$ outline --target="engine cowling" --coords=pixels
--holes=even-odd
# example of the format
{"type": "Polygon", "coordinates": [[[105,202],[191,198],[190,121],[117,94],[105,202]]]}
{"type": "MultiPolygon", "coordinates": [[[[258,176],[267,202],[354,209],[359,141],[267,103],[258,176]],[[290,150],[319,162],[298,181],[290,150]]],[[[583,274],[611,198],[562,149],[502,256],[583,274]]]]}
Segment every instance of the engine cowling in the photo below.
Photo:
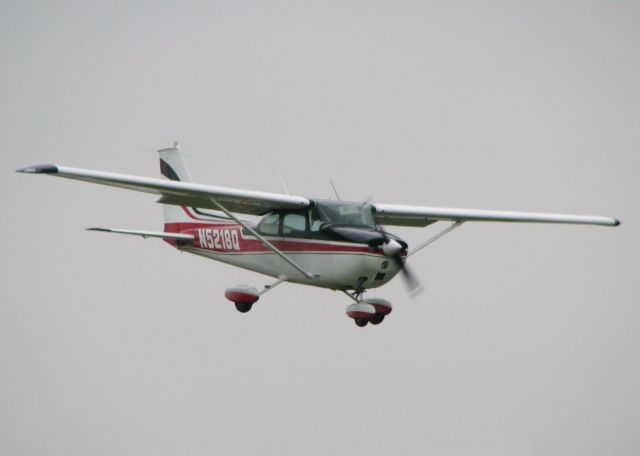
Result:
{"type": "Polygon", "coordinates": [[[239,285],[230,287],[225,290],[225,297],[231,301],[236,303],[239,302],[243,303],[252,304],[256,302],[259,298],[260,293],[255,287],[247,285],[239,285]]]}
{"type": "Polygon", "coordinates": [[[376,311],[374,306],[370,304],[362,302],[353,303],[348,306],[346,310],[346,315],[353,319],[363,319],[367,320],[376,314],[376,311]]]}
{"type": "Polygon", "coordinates": [[[382,298],[377,298],[367,298],[362,300],[363,303],[367,303],[373,306],[376,314],[383,315],[388,315],[392,310],[392,303],[382,298]]]}

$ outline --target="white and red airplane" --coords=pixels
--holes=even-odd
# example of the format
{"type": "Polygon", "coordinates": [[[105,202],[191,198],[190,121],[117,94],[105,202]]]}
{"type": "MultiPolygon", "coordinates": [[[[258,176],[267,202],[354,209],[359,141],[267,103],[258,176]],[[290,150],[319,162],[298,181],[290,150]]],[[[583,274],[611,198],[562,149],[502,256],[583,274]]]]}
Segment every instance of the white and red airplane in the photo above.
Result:
{"type": "Polygon", "coordinates": [[[261,295],[283,282],[291,282],[342,291],[354,302],[347,307],[346,312],[358,326],[381,323],[392,310],[392,304],[383,298],[364,298],[365,290],[382,286],[402,272],[412,293],[420,291],[418,283],[406,266],[407,257],[415,253],[467,221],[528,222],[618,226],[620,221],[607,217],[409,206],[318,199],[197,184],[192,182],[178,145],[160,150],[160,170],[164,178],[151,178],[51,165],[37,165],[16,170],[22,173],[45,174],[156,194],[164,208],[164,232],[103,228],[88,228],[91,230],[160,238],[179,250],[199,255],[270,276],[277,280],[260,290],[252,286],[242,285],[226,288],[225,295],[241,313],[248,312],[261,295]],[[406,242],[382,229],[381,225],[423,227],[439,221],[452,222],[445,229],[410,251],[406,242]],[[236,214],[260,216],[257,222],[241,219],[236,214]]]}

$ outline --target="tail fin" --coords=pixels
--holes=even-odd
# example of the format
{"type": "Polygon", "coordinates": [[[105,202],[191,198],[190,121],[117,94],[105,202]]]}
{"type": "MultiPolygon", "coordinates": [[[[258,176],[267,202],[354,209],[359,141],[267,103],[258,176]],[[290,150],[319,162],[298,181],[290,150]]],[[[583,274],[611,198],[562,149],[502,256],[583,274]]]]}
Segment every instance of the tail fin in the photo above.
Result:
{"type": "MultiPolygon", "coordinates": [[[[184,159],[184,155],[180,150],[177,141],[172,147],[159,150],[160,171],[163,176],[171,180],[186,182],[191,182],[191,178],[184,159]]],[[[180,206],[164,204],[163,207],[165,224],[171,224],[191,221],[184,208],[180,206]]]]}
{"type": "Polygon", "coordinates": [[[177,142],[176,141],[172,147],[158,150],[160,157],[160,168],[161,174],[171,180],[190,182],[191,178],[183,157],[184,157],[177,142]]]}
{"type": "MultiPolygon", "coordinates": [[[[182,230],[180,224],[195,221],[217,223],[228,223],[232,220],[222,212],[210,210],[203,211],[196,208],[163,204],[165,228],[165,232],[174,232],[182,230]]],[[[162,175],[171,180],[186,182],[191,182],[191,178],[184,159],[184,155],[176,142],[172,147],[159,150],[160,160],[160,170],[162,175]]]]}

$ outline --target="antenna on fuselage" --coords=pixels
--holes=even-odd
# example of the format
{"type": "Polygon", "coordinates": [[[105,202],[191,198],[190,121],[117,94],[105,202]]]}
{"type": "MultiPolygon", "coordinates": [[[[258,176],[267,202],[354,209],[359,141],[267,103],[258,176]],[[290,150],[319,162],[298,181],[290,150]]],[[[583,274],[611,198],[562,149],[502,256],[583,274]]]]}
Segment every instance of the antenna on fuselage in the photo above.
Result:
{"type": "Polygon", "coordinates": [[[289,191],[288,190],[286,183],[281,173],[278,170],[278,176],[280,180],[282,186],[284,190],[287,195],[291,195],[289,191]]]}
{"type": "Polygon", "coordinates": [[[341,201],[341,199],[332,180],[330,178],[329,181],[338,200],[339,201],[341,201]]]}

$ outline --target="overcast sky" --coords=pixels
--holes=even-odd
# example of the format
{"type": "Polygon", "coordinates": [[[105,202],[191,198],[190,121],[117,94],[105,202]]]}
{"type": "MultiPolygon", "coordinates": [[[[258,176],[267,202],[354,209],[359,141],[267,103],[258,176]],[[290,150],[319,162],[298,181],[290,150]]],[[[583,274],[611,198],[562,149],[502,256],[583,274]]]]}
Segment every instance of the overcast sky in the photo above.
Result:
{"type": "MultiPolygon", "coordinates": [[[[1,245],[0,278],[0,453],[8,455],[342,454],[633,455],[640,453],[640,300],[639,183],[640,157],[640,8],[638,2],[164,2],[57,2],[5,1],[0,8],[1,245]],[[381,326],[358,328],[343,313],[350,301],[337,292],[285,284],[262,297],[249,314],[239,314],[223,296],[226,286],[245,283],[260,287],[271,279],[176,251],[157,241],[83,231],[89,225],[161,230],[161,208],[150,195],[13,172],[26,164],[51,163],[157,177],[157,149],[166,146],[179,139],[196,182],[280,192],[279,172],[294,195],[329,197],[332,178],[344,199],[406,204],[610,215],[623,220],[621,228],[469,223],[410,259],[426,290],[412,301],[399,280],[369,294],[392,300],[395,310],[381,326]]],[[[432,234],[432,228],[392,230],[414,246],[432,234]]]]}

